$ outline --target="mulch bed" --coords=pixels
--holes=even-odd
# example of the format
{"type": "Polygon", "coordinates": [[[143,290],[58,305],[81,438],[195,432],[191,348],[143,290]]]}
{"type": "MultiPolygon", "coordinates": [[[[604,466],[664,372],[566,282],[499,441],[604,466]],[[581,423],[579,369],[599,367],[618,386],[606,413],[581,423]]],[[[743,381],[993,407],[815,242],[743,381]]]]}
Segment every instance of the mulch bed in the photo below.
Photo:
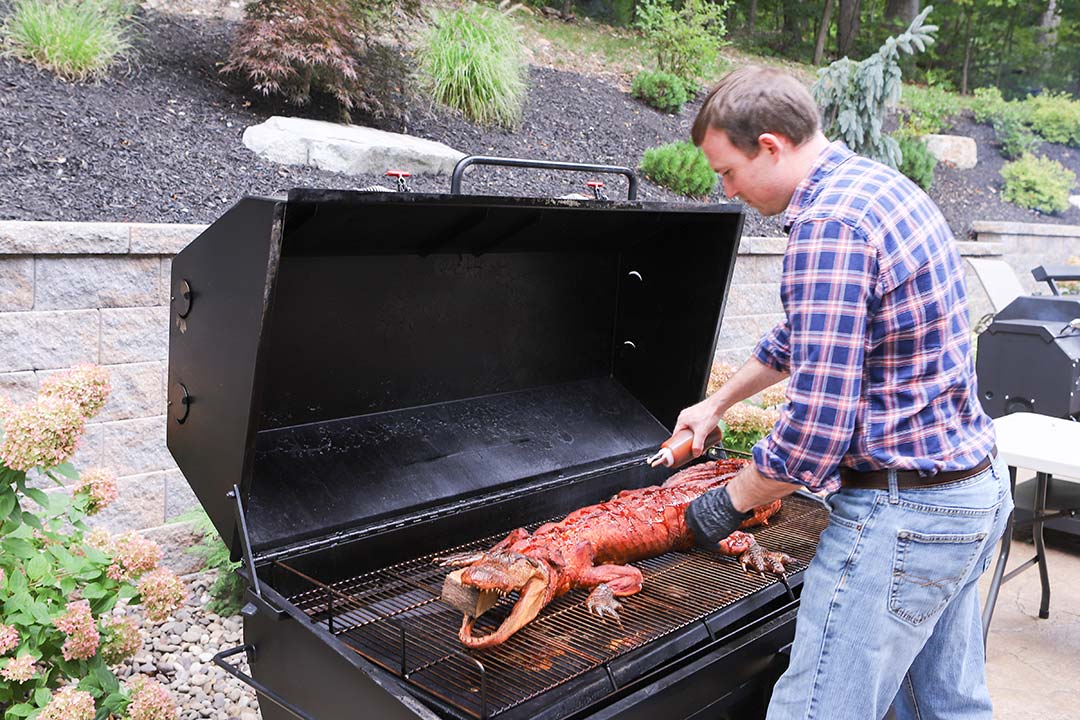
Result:
{"type": "MultiPolygon", "coordinates": [[[[68,83],[8,57],[0,61],[0,219],[90,221],[211,222],[244,195],[275,195],[293,187],[356,188],[388,182],[381,176],[350,176],[265,162],[246,149],[240,140],[244,129],[275,114],[337,120],[336,107],[318,99],[306,108],[294,108],[247,92],[218,74],[236,23],[221,19],[167,14],[145,9],[140,17],[134,53],[103,80],[93,83],[68,83]]],[[[443,142],[466,153],[636,166],[646,148],[687,137],[701,98],[673,116],[653,111],[600,78],[533,66],[523,126],[517,132],[479,128],[454,113],[429,109],[419,98],[407,109],[405,122],[380,121],[380,126],[443,142]]],[[[973,219],[1080,224],[1080,208],[1046,217],[999,201],[1001,159],[994,149],[991,129],[962,118],[953,132],[975,136],[980,152],[980,164],[969,172],[939,166],[932,193],[959,239],[967,236],[973,219]]],[[[495,169],[471,172],[462,189],[471,193],[546,196],[585,191],[584,182],[593,175],[495,169]]],[[[745,235],[780,235],[779,221],[748,212],[745,235]]],[[[1047,145],[1042,152],[1080,173],[1080,150],[1047,145]]],[[[686,200],[642,178],[639,200],[684,202],[686,200]]],[[[414,191],[448,192],[448,177],[415,177],[414,191]]],[[[626,183],[614,175],[607,178],[609,198],[622,197],[626,183]]]]}

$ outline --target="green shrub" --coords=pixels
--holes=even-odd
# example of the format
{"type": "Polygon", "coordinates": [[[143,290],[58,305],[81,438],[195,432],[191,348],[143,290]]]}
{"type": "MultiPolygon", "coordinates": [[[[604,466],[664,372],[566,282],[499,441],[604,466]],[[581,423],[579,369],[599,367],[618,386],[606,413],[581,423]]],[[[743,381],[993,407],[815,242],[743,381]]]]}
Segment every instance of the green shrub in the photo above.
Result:
{"type": "Polygon", "coordinates": [[[908,110],[904,121],[914,135],[939,133],[950,126],[949,118],[959,114],[965,105],[958,94],[937,86],[924,87],[908,85],[903,88],[902,104],[908,110]]]}
{"type": "Polygon", "coordinates": [[[1050,92],[1037,96],[1031,96],[1023,103],[1027,106],[1029,122],[1036,133],[1049,142],[1080,147],[1080,101],[1075,100],[1066,93],[1057,94],[1050,92]]]}
{"type": "Polygon", "coordinates": [[[420,52],[421,67],[431,85],[434,101],[460,111],[482,125],[520,126],[526,93],[526,67],[517,30],[503,14],[475,5],[457,11],[437,11],[433,13],[431,28],[424,38],[420,52]]]}
{"type": "Polygon", "coordinates": [[[638,74],[633,81],[631,91],[633,97],[641,99],[649,105],[663,112],[677,112],[690,99],[686,90],[684,82],[675,75],[659,71],[645,71],[638,74]]]}
{"type": "Polygon", "coordinates": [[[680,194],[690,197],[703,197],[709,195],[716,186],[717,177],[701,150],[689,141],[681,141],[646,150],[639,167],[649,179],[680,194]]]}
{"type": "Polygon", "coordinates": [[[114,60],[129,48],[124,19],[130,12],[130,7],[123,2],[88,0],[15,0],[10,16],[4,26],[3,33],[9,41],[13,54],[69,80],[83,80],[104,75],[114,60]]]}
{"type": "Polygon", "coordinates": [[[973,98],[971,105],[975,120],[981,123],[989,122],[1005,108],[1006,102],[999,88],[993,86],[974,89],[973,98]]]}
{"type": "Polygon", "coordinates": [[[238,614],[243,604],[245,585],[237,570],[242,563],[231,561],[229,549],[221,539],[216,529],[203,509],[196,509],[177,518],[175,522],[192,522],[196,530],[201,536],[200,542],[187,551],[203,559],[205,568],[216,571],[216,577],[209,589],[211,599],[207,606],[210,611],[222,616],[230,616],[238,614]]]}
{"type": "Polygon", "coordinates": [[[1003,199],[1022,207],[1046,213],[1061,212],[1069,208],[1069,193],[1076,181],[1076,175],[1056,161],[1042,157],[1037,157],[1029,154],[1018,160],[1006,164],[1000,171],[1005,183],[1002,193],[1003,199]]]}
{"type": "Polygon", "coordinates": [[[690,96],[697,95],[702,80],[715,74],[719,58],[719,50],[726,34],[724,15],[726,4],[709,2],[705,0],[684,0],[676,10],[670,0],[642,0],[637,7],[637,26],[643,32],[646,41],[656,56],[658,68],[682,79],[690,96]]]}
{"type": "Polygon", "coordinates": [[[1033,152],[1039,144],[1039,140],[1031,131],[1024,122],[1020,114],[1007,107],[997,114],[992,120],[992,125],[1002,153],[1007,159],[1014,160],[1033,152]]]}
{"type": "Polygon", "coordinates": [[[903,135],[896,137],[902,156],[899,170],[926,191],[930,191],[933,181],[933,173],[936,166],[937,160],[922,141],[914,137],[903,135]]]}

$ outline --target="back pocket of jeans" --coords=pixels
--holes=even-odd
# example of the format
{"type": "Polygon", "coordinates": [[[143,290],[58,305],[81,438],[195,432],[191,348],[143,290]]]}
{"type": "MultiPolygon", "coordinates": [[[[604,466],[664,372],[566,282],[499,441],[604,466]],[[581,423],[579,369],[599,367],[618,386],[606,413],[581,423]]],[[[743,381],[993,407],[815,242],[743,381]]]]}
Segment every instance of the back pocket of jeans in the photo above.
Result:
{"type": "Polygon", "coordinates": [[[940,613],[956,593],[965,579],[969,576],[982,549],[987,533],[960,535],[929,535],[901,530],[897,535],[889,609],[894,615],[911,624],[918,625],[940,613]]]}

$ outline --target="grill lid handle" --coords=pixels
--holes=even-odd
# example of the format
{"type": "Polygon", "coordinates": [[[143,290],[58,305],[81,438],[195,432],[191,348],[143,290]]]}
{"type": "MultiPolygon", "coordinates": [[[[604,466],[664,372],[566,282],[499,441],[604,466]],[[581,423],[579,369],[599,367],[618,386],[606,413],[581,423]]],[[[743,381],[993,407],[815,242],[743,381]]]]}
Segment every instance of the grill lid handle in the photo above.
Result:
{"type": "Polygon", "coordinates": [[[570,171],[618,174],[625,176],[628,180],[627,199],[633,201],[637,199],[638,180],[633,170],[627,167],[617,166],[566,162],[486,156],[466,156],[457,163],[453,171],[451,181],[451,194],[461,194],[461,180],[465,170],[472,165],[491,165],[495,166],[563,170],[570,171]]]}

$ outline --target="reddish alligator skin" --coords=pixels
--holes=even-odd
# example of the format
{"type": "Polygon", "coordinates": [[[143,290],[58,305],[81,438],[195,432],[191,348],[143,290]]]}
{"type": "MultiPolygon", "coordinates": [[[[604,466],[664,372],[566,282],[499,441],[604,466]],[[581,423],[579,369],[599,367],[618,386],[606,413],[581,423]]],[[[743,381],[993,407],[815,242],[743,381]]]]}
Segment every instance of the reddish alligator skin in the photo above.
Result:
{"type": "MultiPolygon", "coordinates": [[[[692,547],[694,542],[683,516],[687,504],[704,493],[725,484],[746,461],[732,459],[695,465],[672,476],[664,485],[622,491],[608,501],[576,510],[559,522],[545,524],[532,533],[518,528],[485,553],[464,554],[447,560],[446,565],[468,565],[461,582],[477,588],[502,592],[522,591],[517,605],[530,607],[515,609],[498,630],[486,636],[472,636],[473,620],[466,615],[459,636],[468,647],[481,648],[499,644],[534,617],[541,607],[573,588],[588,587],[595,588],[588,601],[589,609],[600,615],[617,616],[615,611],[620,607],[613,597],[631,595],[641,591],[642,572],[626,563],[692,547]],[[524,586],[531,579],[534,583],[530,590],[524,586]]],[[[717,550],[759,570],[783,571],[786,555],[764,552],[751,535],[738,530],[718,545],[717,550]]],[[[780,499],[757,508],[742,528],[765,524],[781,507],[780,499]]]]}

